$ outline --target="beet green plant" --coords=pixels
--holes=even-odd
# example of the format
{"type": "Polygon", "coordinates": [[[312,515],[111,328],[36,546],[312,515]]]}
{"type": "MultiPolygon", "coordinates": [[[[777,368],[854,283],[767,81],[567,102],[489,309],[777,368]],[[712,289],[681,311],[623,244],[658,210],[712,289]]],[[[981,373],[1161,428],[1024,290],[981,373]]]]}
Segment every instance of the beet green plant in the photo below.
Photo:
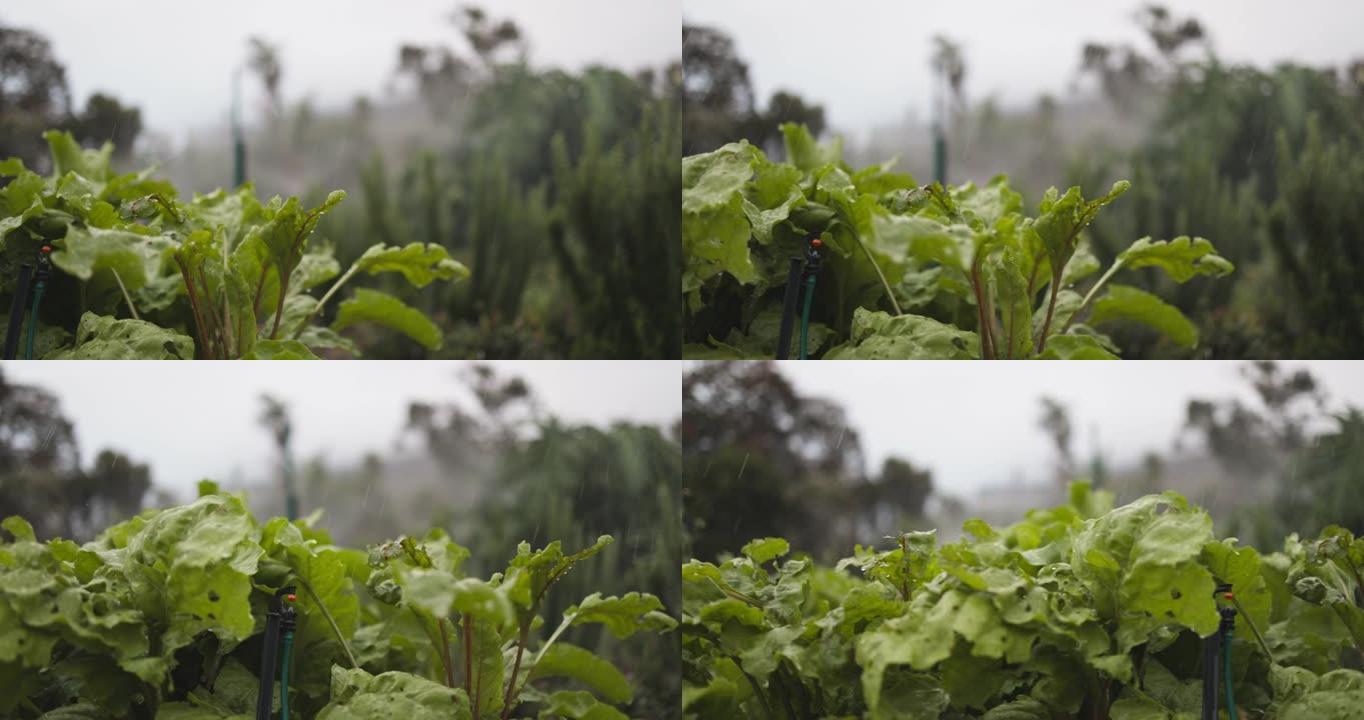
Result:
{"type": "Polygon", "coordinates": [[[334,191],[318,207],[306,208],[295,198],[260,201],[250,185],[180,200],[173,185],[152,177],[151,171],[119,175],[110,170],[111,145],[96,151],[81,148],[68,133],[49,131],[45,136],[51,149],[54,173],[42,178],[14,158],[0,163],[0,176],[11,178],[0,191],[0,303],[7,323],[21,264],[39,265],[45,255],[53,266],[35,312],[24,312],[25,346],[22,357],[65,359],[258,358],[301,359],[325,350],[358,355],[355,344],[339,332],[358,323],[372,323],[399,331],[431,350],[440,347],[442,334],[429,318],[392,295],[364,287],[342,300],[337,293],[357,274],[398,273],[418,289],[436,280],[457,281],[469,273],[437,244],[373,245],[343,273],[329,246],[312,239],[320,218],[345,198],[345,192],[334,191]],[[340,300],[329,326],[317,322],[331,300],[340,300]]]}
{"type": "Polygon", "coordinates": [[[1029,720],[1199,718],[1201,705],[1201,639],[1218,631],[1220,606],[1236,611],[1230,671],[1239,718],[1349,720],[1364,706],[1364,580],[1364,540],[1334,526],[1310,543],[1289,536],[1282,551],[1266,555],[1213,534],[1210,516],[1174,493],[1147,496],[1114,510],[1111,496],[1075,484],[1068,506],[1028,512],[1024,520],[1002,529],[974,519],[965,523],[966,539],[939,546],[933,532],[909,532],[894,538],[891,549],[859,548],[831,569],[791,555],[786,540],[756,539],[737,556],[717,564],[693,560],[683,565],[684,716],[691,718],[742,717],[787,720],[844,717],[915,720],[984,718],[1029,720]],[[1232,584],[1232,595],[1214,594],[1221,583],[1232,584]]]}
{"type": "Polygon", "coordinates": [[[85,546],[61,538],[39,543],[25,520],[11,516],[0,525],[12,539],[0,539],[0,718],[102,720],[243,720],[255,715],[267,601],[282,588],[297,587],[297,621],[286,683],[277,684],[276,708],[289,704],[293,718],[332,720],[390,717],[412,720],[495,720],[536,710],[544,717],[625,719],[633,685],[609,660],[559,639],[570,626],[599,623],[619,639],[640,632],[666,632],[677,624],[655,596],[633,592],[616,598],[591,594],[556,618],[545,618],[539,603],[552,583],[612,541],[605,536],[587,550],[565,555],[556,541],[537,551],[523,543],[505,570],[485,580],[468,576],[459,568],[469,552],[435,530],[419,540],[405,537],[366,551],[335,546],[313,518],[291,522],[279,517],[259,525],[240,497],[203,483],[199,500],[184,506],[149,511],[110,528],[85,546]],[[550,621],[558,628],[541,642],[539,629],[550,621]]]}
{"type": "Polygon", "coordinates": [[[1144,290],[1110,282],[1121,270],[1154,267],[1181,283],[1200,275],[1222,276],[1234,269],[1205,239],[1182,236],[1169,241],[1135,240],[1095,281],[1088,280],[1102,268],[1081,234],[1102,209],[1130,187],[1122,180],[1100,197],[1085,199],[1079,187],[1045,192],[1033,215],[1025,214],[1022,198],[1001,175],[985,186],[918,186],[909,175],[891,172],[892,162],[855,171],[841,160],[838,145],[818,146],[803,126],[783,125],[788,162],[774,163],[745,141],[683,159],[683,295],[686,319],[684,355],[709,358],[773,357],[790,257],[802,257],[811,238],[821,240],[823,257],[809,330],[810,354],[831,359],[1116,358],[1120,351],[1101,330],[1112,323],[1134,322],[1149,326],[1179,346],[1192,349],[1198,343],[1198,329],[1176,308],[1144,290]]]}

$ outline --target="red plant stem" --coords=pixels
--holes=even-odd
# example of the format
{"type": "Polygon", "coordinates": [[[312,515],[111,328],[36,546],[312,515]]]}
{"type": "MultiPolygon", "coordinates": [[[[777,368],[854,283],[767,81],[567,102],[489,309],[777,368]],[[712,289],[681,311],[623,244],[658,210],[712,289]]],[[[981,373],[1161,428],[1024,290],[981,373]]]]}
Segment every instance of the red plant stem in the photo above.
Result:
{"type": "Polygon", "coordinates": [[[513,700],[516,689],[518,674],[524,650],[528,640],[528,625],[523,624],[520,629],[516,654],[512,673],[505,698],[503,711],[501,716],[502,720],[507,720],[513,706],[513,700]]]}
{"type": "Polygon", "coordinates": [[[447,686],[451,688],[455,687],[452,664],[445,619],[441,617],[438,621],[438,629],[442,646],[442,659],[446,677],[447,686]]]}
{"type": "MultiPolygon", "coordinates": [[[[209,312],[205,313],[205,318],[211,320],[213,327],[210,331],[214,335],[219,357],[227,357],[226,348],[225,329],[217,327],[217,316],[213,312],[210,304],[209,312]]],[[[211,303],[211,299],[208,295],[209,291],[209,284],[206,278],[202,265],[198,269],[198,273],[201,287],[206,297],[211,303]]]]}
{"type": "Polygon", "coordinates": [[[1005,359],[1013,359],[1012,354],[1012,346],[1014,341],[1016,325],[1015,318],[1015,313],[1011,311],[1007,311],[1007,315],[1006,319],[1007,327],[1005,330],[1006,338],[1005,359]]]}
{"type": "MultiPolygon", "coordinates": [[[[471,615],[465,614],[463,618],[464,643],[465,647],[465,682],[466,696],[472,699],[474,698],[472,657],[472,642],[473,620],[471,615]]],[[[472,710],[477,717],[478,709],[476,700],[472,710]]]]}
{"type": "Polygon", "coordinates": [[[1045,348],[1046,342],[1053,316],[1059,290],[1060,276],[1053,270],[1053,280],[1049,289],[1050,297],[1047,312],[1037,344],[1037,354],[1042,353],[1045,348]]]}
{"type": "Polygon", "coordinates": [[[987,322],[985,302],[980,282],[979,267],[977,263],[973,261],[971,269],[971,281],[977,303],[978,315],[978,329],[980,338],[982,355],[984,359],[991,359],[993,355],[993,350],[990,338],[990,328],[987,322]]]}
{"type": "Polygon", "coordinates": [[[260,278],[254,296],[252,308],[252,314],[256,316],[259,312],[259,306],[264,284],[270,267],[267,265],[262,267],[260,278]]]}
{"type": "Polygon", "coordinates": [[[204,323],[196,296],[191,273],[178,256],[174,259],[181,270],[182,278],[184,279],[193,317],[198,331],[200,342],[196,351],[201,353],[205,352],[204,323]]]}

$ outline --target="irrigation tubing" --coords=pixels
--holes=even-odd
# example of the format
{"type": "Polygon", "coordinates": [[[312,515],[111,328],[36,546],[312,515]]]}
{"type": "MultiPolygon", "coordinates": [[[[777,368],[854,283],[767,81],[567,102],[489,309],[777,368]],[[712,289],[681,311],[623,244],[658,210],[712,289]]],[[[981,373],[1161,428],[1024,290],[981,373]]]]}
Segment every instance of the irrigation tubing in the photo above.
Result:
{"type": "Polygon", "coordinates": [[[811,310],[815,293],[816,277],[813,273],[806,278],[806,292],[804,305],[801,318],[800,327],[799,350],[798,359],[803,360],[808,359],[808,332],[811,310]]]}
{"type": "Polygon", "coordinates": [[[32,264],[22,263],[16,278],[14,294],[7,327],[3,352],[3,359],[13,359],[17,358],[21,330],[30,292],[30,286],[34,268],[32,264]]]}
{"type": "Polygon", "coordinates": [[[798,257],[792,257],[789,264],[787,281],[785,287],[782,313],[775,359],[781,360],[789,358],[791,342],[800,286],[800,278],[802,274],[802,260],[798,257]]]}

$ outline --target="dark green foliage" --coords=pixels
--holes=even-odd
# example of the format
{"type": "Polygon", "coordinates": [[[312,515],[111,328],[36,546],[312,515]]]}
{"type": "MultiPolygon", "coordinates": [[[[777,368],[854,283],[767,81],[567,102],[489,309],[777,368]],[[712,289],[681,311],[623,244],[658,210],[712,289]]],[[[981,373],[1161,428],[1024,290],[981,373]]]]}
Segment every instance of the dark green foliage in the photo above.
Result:
{"type": "Polygon", "coordinates": [[[771,363],[710,362],[687,373],[683,380],[683,414],[680,430],[683,454],[683,503],[690,556],[712,560],[751,537],[781,534],[818,556],[830,558],[858,538],[881,535],[923,522],[925,504],[934,487],[931,473],[899,458],[888,458],[878,473],[867,472],[857,431],[849,426],[843,408],[834,400],[802,395],[771,363]]]}
{"type": "MultiPolygon", "coordinates": [[[[674,283],[678,271],[679,117],[667,86],[659,89],[651,76],[635,78],[610,69],[593,67],[580,74],[535,71],[521,63],[493,65],[461,110],[455,142],[449,151],[425,150],[412,154],[393,175],[379,158],[371,160],[360,175],[364,205],[344,222],[387,238],[417,238],[439,243],[477,269],[463,286],[424,294],[411,302],[444,319],[449,339],[444,355],[452,357],[527,357],[666,358],[680,355],[680,321],[672,296],[663,289],[674,283]]],[[[338,227],[335,232],[354,243],[353,230],[338,227]]],[[[356,250],[342,247],[342,257],[356,250]]]]}
{"type": "Polygon", "coordinates": [[[796,552],[781,536],[756,539],[717,563],[692,560],[683,565],[684,718],[759,717],[790,720],[853,716],[873,720],[923,720],[1107,718],[1113,720],[1190,719],[1201,711],[1201,639],[1217,633],[1222,610],[1235,617],[1229,676],[1241,718],[1353,720],[1364,700],[1364,607],[1364,539],[1333,525],[1314,540],[1286,537],[1279,552],[1265,554],[1213,534],[1211,517],[1174,492],[1150,495],[1115,509],[1112,496],[1076,483],[1065,506],[1032,510],[1006,528],[968,519],[963,539],[939,546],[934,532],[902,532],[874,546],[856,545],[853,555],[827,568],[796,552]],[[1219,583],[1231,584],[1232,594],[1214,593],[1219,583]]]}
{"type": "Polygon", "coordinates": [[[688,155],[700,153],[728,142],[745,139],[760,149],[776,151],[781,145],[780,125],[788,122],[806,125],[817,135],[825,129],[825,111],[821,105],[810,103],[797,94],[783,89],[773,92],[764,108],[752,85],[747,63],[737,55],[732,38],[726,33],[713,27],[684,24],[682,28],[682,63],[685,76],[682,123],[686,128],[682,151],[688,155]]]}
{"type": "Polygon", "coordinates": [[[5,79],[0,91],[0,158],[18,157],[31,167],[44,171],[50,169],[43,134],[49,128],[67,129],[80,141],[87,144],[114,143],[116,158],[128,157],[142,129],[140,109],[123,105],[116,97],[98,91],[87,98],[84,110],[79,110],[72,98],[64,66],[53,54],[50,42],[42,35],[33,31],[0,24],[0,78],[5,79]]]}
{"type": "MultiPolygon", "coordinates": [[[[1128,156],[1091,157],[1071,168],[1075,181],[1095,182],[1114,175],[1131,177],[1135,191],[1096,222],[1090,231],[1096,253],[1102,260],[1115,255],[1135,230],[1155,235],[1176,230],[1206,237],[1248,270],[1233,282],[1177,285],[1151,273],[1136,283],[1183,308],[1205,331],[1200,354],[1207,357],[1357,357],[1364,353],[1360,322],[1362,297],[1353,278],[1364,265],[1359,237],[1364,236],[1364,218],[1353,198],[1364,169],[1364,99],[1357,84],[1328,71],[1286,64],[1268,71],[1213,61],[1178,76],[1169,88],[1165,107],[1142,146],[1128,156]]],[[[1144,357],[1170,354],[1153,336],[1125,334],[1115,338],[1144,357]]]]}
{"type": "MultiPolygon", "coordinates": [[[[681,601],[680,578],[675,568],[682,556],[679,447],[655,428],[621,424],[606,430],[549,423],[541,425],[537,439],[506,452],[490,485],[492,492],[471,514],[477,524],[454,522],[455,535],[475,550],[471,563],[480,568],[496,567],[504,560],[493,549],[524,537],[537,546],[547,538],[561,538],[568,547],[586,546],[601,533],[617,538],[592,561],[566,576],[545,599],[545,611],[556,614],[587,593],[621,594],[635,589],[659,596],[668,612],[677,614],[681,601]],[[459,527],[474,528],[466,537],[459,534],[459,527]]],[[[645,683],[630,716],[665,719],[679,717],[675,698],[680,690],[677,636],[669,635],[624,644],[591,625],[568,632],[564,638],[637,671],[645,683]]]]}
{"type": "Polygon", "coordinates": [[[9,382],[0,373],[0,509],[28,517],[38,535],[45,538],[60,536],[87,540],[106,525],[138,513],[151,487],[149,467],[111,449],[100,450],[90,467],[81,467],[74,425],[62,412],[57,398],[42,388],[9,382]]]}
{"type": "Polygon", "coordinates": [[[240,495],[229,495],[205,480],[194,503],[146,512],[107,529],[83,547],[63,538],[38,542],[31,525],[18,515],[4,518],[0,535],[0,715],[30,719],[79,710],[93,720],[169,718],[244,718],[255,706],[266,601],[279,590],[294,586],[298,621],[287,685],[290,706],[299,718],[334,720],[400,716],[409,720],[502,720],[537,707],[549,715],[574,705],[587,717],[624,719],[617,707],[633,699],[633,685],[619,669],[595,653],[562,640],[570,628],[603,625],[615,639],[670,631],[677,624],[654,595],[632,592],[610,597],[594,591],[548,617],[542,601],[548,589],[613,543],[609,535],[566,552],[557,540],[536,549],[524,541],[501,555],[496,573],[486,581],[463,570],[470,552],[436,530],[420,538],[404,536],[365,551],[339,547],[312,520],[256,522],[240,495]],[[555,631],[531,639],[530,629],[555,622],[555,631]],[[515,662],[504,667],[504,650],[515,662]]]}
{"type": "Polygon", "coordinates": [[[680,176],[676,170],[680,151],[679,118],[671,102],[663,102],[649,108],[633,135],[611,148],[601,147],[599,138],[591,137],[576,164],[571,161],[567,144],[559,137],[554,144],[555,184],[559,204],[550,231],[551,246],[560,271],[575,298],[581,320],[593,319],[593,331],[578,338],[570,354],[579,357],[650,358],[680,357],[681,315],[674,306],[681,260],[680,176]]]}

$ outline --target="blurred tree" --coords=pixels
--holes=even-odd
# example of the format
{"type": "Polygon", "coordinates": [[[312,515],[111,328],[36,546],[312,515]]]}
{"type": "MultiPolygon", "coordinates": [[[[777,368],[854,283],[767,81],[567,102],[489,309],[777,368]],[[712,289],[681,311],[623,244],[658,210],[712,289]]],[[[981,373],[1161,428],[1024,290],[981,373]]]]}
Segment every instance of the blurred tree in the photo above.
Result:
{"type": "Polygon", "coordinates": [[[470,410],[457,403],[411,402],[409,406],[406,430],[420,435],[431,455],[452,469],[465,467],[470,454],[509,449],[523,439],[526,432],[542,421],[542,405],[522,377],[501,375],[491,364],[473,364],[460,372],[463,383],[478,403],[478,410],[470,410]]]}
{"type": "Polygon", "coordinates": [[[472,69],[467,62],[455,55],[453,51],[445,47],[425,47],[408,44],[399,49],[398,75],[410,77],[415,81],[420,96],[434,117],[440,119],[448,117],[456,99],[463,96],[472,82],[472,69]]]}
{"type": "Polygon", "coordinates": [[[1291,454],[1302,449],[1306,445],[1308,425],[1323,408],[1324,398],[1314,377],[1305,369],[1284,373],[1274,361],[1257,361],[1241,369],[1243,376],[1253,387],[1262,407],[1258,409],[1245,405],[1238,399],[1221,400],[1193,399],[1187,404],[1185,429],[1201,436],[1209,452],[1235,477],[1252,480],[1276,473],[1291,454]]]}
{"type": "Polygon", "coordinates": [[[728,142],[746,139],[770,154],[780,154],[782,146],[779,125],[785,122],[805,123],[816,136],[825,130],[825,118],[822,106],[811,104],[792,91],[778,90],[772,95],[765,108],[760,108],[749,75],[748,66],[738,55],[731,37],[719,29],[683,23],[682,90],[683,155],[710,151],[728,142]]]}
{"type": "Polygon", "coordinates": [[[104,449],[97,454],[93,467],[86,472],[82,490],[86,514],[81,520],[85,531],[84,536],[91,536],[106,527],[141,512],[147,494],[153,491],[150,468],[147,464],[133,462],[129,457],[117,451],[104,449]]]}
{"type": "MultiPolygon", "coordinates": [[[[1364,121],[1357,120],[1351,136],[1339,137],[1324,119],[1314,114],[1307,119],[1305,137],[1296,144],[1284,128],[1276,133],[1277,161],[1281,192],[1269,210],[1267,220],[1268,238],[1279,292],[1258,295],[1277,353],[1284,357],[1355,358],[1364,354],[1364,288],[1358,280],[1364,265],[1364,203],[1359,202],[1359,189],[1364,186],[1364,121]]],[[[1364,115],[1364,93],[1358,93],[1358,111],[1364,115]]]]}
{"type": "Polygon", "coordinates": [[[41,136],[46,129],[60,125],[71,113],[71,99],[64,66],[53,56],[50,43],[44,36],[29,30],[0,25],[0,89],[0,157],[19,157],[31,168],[47,169],[48,155],[47,147],[41,136]]]}
{"type": "Polygon", "coordinates": [[[1055,478],[1061,488],[1065,488],[1067,484],[1075,480],[1075,466],[1071,443],[1073,431],[1068,409],[1065,405],[1053,398],[1045,396],[1039,399],[1042,409],[1037,424],[1051,439],[1057,455],[1055,470],[1055,478]]]}
{"type": "Polygon", "coordinates": [[[105,526],[140,512],[151,485],[149,466],[135,463],[123,454],[110,450],[101,450],[89,471],[80,466],[74,423],[63,415],[57,397],[40,387],[8,382],[0,372],[0,516],[23,515],[41,538],[62,537],[85,541],[105,526]]]}
{"type": "MultiPolygon", "coordinates": [[[[523,378],[498,371],[493,365],[474,364],[459,375],[477,404],[411,402],[408,429],[423,437],[427,450],[443,467],[449,483],[476,482],[485,486],[480,501],[439,512],[455,539],[472,550],[471,564],[485,572],[504,567],[516,543],[526,541],[538,548],[555,539],[569,552],[591,544],[604,533],[616,539],[602,554],[558,582],[545,601],[548,611],[557,613],[589,593],[619,594],[636,589],[659,595],[673,614],[680,612],[681,519],[679,446],[654,427],[618,423],[608,429],[564,424],[544,414],[540,400],[523,378]],[[489,474],[481,462],[491,455],[497,459],[489,474]]],[[[675,698],[680,689],[679,640],[675,634],[647,644],[619,643],[598,628],[577,628],[565,639],[621,660],[650,685],[636,698],[631,717],[677,718],[679,711],[675,698]]]]}
{"type": "Polygon", "coordinates": [[[1160,62],[1147,57],[1142,51],[1129,44],[1105,44],[1092,42],[1084,45],[1081,54],[1080,73],[1096,76],[1104,94],[1115,106],[1130,112],[1138,108],[1143,97],[1155,92],[1172,77],[1181,75],[1180,51],[1199,44],[1210,51],[1210,41],[1201,23],[1193,18],[1176,19],[1163,5],[1149,4],[1138,10],[1135,20],[1155,49],[1160,62]]]}
{"type": "Polygon", "coordinates": [[[524,63],[528,49],[528,45],[519,28],[514,21],[508,19],[494,20],[482,9],[476,6],[466,5],[459,8],[451,16],[451,21],[459,30],[484,68],[493,68],[497,63],[497,56],[500,51],[510,50],[514,52],[511,62],[524,63]]]}
{"type": "Polygon", "coordinates": [[[465,98],[474,87],[490,78],[501,65],[525,65],[529,44],[516,22],[509,19],[494,19],[480,7],[465,4],[448,16],[478,63],[471,63],[449,46],[405,44],[400,47],[396,75],[410,77],[416,84],[419,94],[435,118],[447,119],[455,108],[456,101],[465,98]]]}
{"type": "Polygon", "coordinates": [[[867,538],[893,536],[926,519],[927,500],[932,496],[934,488],[931,471],[914,467],[909,461],[891,456],[884,461],[879,475],[858,487],[858,491],[849,494],[847,512],[855,518],[851,542],[866,542],[867,538]]]}
{"type": "Polygon", "coordinates": [[[283,69],[279,46],[260,36],[251,36],[248,40],[247,68],[258,77],[266,94],[270,117],[277,117],[282,113],[283,103],[281,92],[283,69]]]}
{"type": "MultiPolygon", "coordinates": [[[[1105,263],[1137,237],[1204,236],[1238,266],[1229,282],[1176,284],[1152,272],[1143,272],[1134,283],[1173,302],[1201,327],[1199,356],[1279,358],[1355,357],[1364,352],[1364,295],[1354,279],[1364,265],[1357,238],[1364,234],[1364,218],[1351,192],[1364,176],[1364,97],[1334,73],[1285,63],[1267,72],[1247,66],[1226,66],[1212,59],[1171,82],[1165,104],[1141,147],[1100,162],[1096,153],[1072,169],[1070,181],[1090,186],[1121,177],[1132,179],[1132,191],[1089,229],[1095,252],[1105,263]]],[[[1121,331],[1114,338],[1135,357],[1160,357],[1172,353],[1152,333],[1121,331]]]]}
{"type": "Polygon", "coordinates": [[[32,31],[0,24],[0,158],[18,157],[29,167],[43,173],[50,170],[50,155],[41,133],[49,129],[70,130],[82,144],[99,146],[106,142],[115,143],[115,157],[124,158],[130,154],[142,129],[140,112],[136,107],[122,105],[117,99],[105,93],[96,92],[88,98],[83,112],[76,112],[68,85],[64,66],[53,55],[50,43],[44,36],[32,31]]]}
{"type": "Polygon", "coordinates": [[[261,397],[262,409],[257,422],[270,433],[275,444],[278,454],[281,485],[285,502],[285,516],[291,519],[297,518],[300,512],[293,459],[290,444],[293,428],[287,404],[270,395],[264,393],[261,397]]]}
{"type": "Polygon", "coordinates": [[[1163,5],[1149,4],[1138,10],[1137,21],[1167,64],[1176,64],[1179,50],[1198,43],[1208,47],[1209,40],[1202,25],[1197,19],[1192,18],[1176,19],[1163,5]]]}
{"type": "Polygon", "coordinates": [[[943,83],[948,92],[947,99],[955,110],[959,111],[965,105],[965,83],[967,68],[964,56],[958,43],[943,35],[935,35],[932,39],[933,49],[930,60],[930,67],[943,83]]]}
{"type": "Polygon", "coordinates": [[[1297,532],[1306,537],[1316,536],[1325,526],[1333,524],[1348,528],[1358,536],[1364,536],[1364,503],[1360,503],[1360,491],[1364,486],[1364,413],[1358,408],[1351,408],[1333,417],[1336,426],[1333,431],[1314,437],[1289,463],[1272,507],[1282,526],[1274,529],[1275,534],[1261,541],[1267,543],[1277,542],[1288,532],[1297,532]]]}
{"type": "Polygon", "coordinates": [[[670,100],[649,107],[635,132],[612,147],[602,147],[599,135],[590,136],[576,163],[572,161],[565,138],[557,135],[553,146],[555,163],[554,185],[559,203],[549,225],[550,244],[558,266],[584,317],[593,318],[593,332],[583,333],[573,349],[572,356],[608,358],[650,358],[681,357],[681,315],[673,309],[681,264],[681,209],[677,200],[681,192],[680,162],[682,137],[677,114],[670,100]]]}
{"type": "Polygon", "coordinates": [[[384,158],[374,157],[361,174],[364,214],[358,222],[387,243],[406,243],[415,239],[443,244],[471,267],[471,280],[451,288],[431,288],[421,301],[452,325],[444,351],[448,357],[676,357],[680,351],[680,318],[666,312],[680,263],[680,178],[675,171],[681,144],[678,110],[669,94],[675,80],[645,82],[615,70],[593,67],[575,76],[559,71],[537,72],[524,65],[508,64],[480,82],[462,106],[457,137],[451,152],[415,152],[397,174],[388,172],[384,158]]]}
{"type": "Polygon", "coordinates": [[[124,105],[112,96],[96,92],[89,97],[83,112],[73,117],[68,126],[78,142],[88,146],[98,146],[108,142],[113,144],[115,158],[126,158],[131,156],[136,140],[143,128],[140,109],[124,105]]]}
{"type": "Polygon", "coordinates": [[[683,493],[684,515],[695,558],[713,559],[723,552],[733,552],[753,538],[771,535],[789,538],[796,547],[822,554],[858,541],[855,526],[860,516],[873,511],[857,502],[870,494],[857,432],[848,426],[842,407],[831,401],[801,396],[773,363],[712,363],[688,371],[683,380],[683,415],[679,430],[683,449],[683,493]]]}
{"type": "Polygon", "coordinates": [[[933,485],[931,472],[916,468],[909,462],[899,458],[891,457],[884,461],[881,472],[875,483],[880,486],[882,498],[891,502],[901,510],[911,516],[920,517],[925,514],[927,500],[933,494],[933,485]]]}
{"type": "MultiPolygon", "coordinates": [[[[535,437],[504,450],[484,501],[460,514],[452,530],[454,537],[473,550],[472,564],[485,570],[504,567],[515,544],[524,540],[539,548],[551,539],[561,541],[566,552],[589,545],[601,534],[611,534],[615,540],[604,552],[557,583],[546,599],[546,610],[556,614],[589,593],[618,594],[638,589],[656,594],[674,616],[680,614],[682,545],[681,510],[679,502],[680,448],[656,428],[621,423],[606,429],[566,425],[550,419],[537,426],[535,437]]],[[[674,633],[643,642],[618,642],[598,626],[573,629],[564,639],[618,660],[646,684],[632,704],[630,717],[680,718],[680,637],[674,633]]]]}

